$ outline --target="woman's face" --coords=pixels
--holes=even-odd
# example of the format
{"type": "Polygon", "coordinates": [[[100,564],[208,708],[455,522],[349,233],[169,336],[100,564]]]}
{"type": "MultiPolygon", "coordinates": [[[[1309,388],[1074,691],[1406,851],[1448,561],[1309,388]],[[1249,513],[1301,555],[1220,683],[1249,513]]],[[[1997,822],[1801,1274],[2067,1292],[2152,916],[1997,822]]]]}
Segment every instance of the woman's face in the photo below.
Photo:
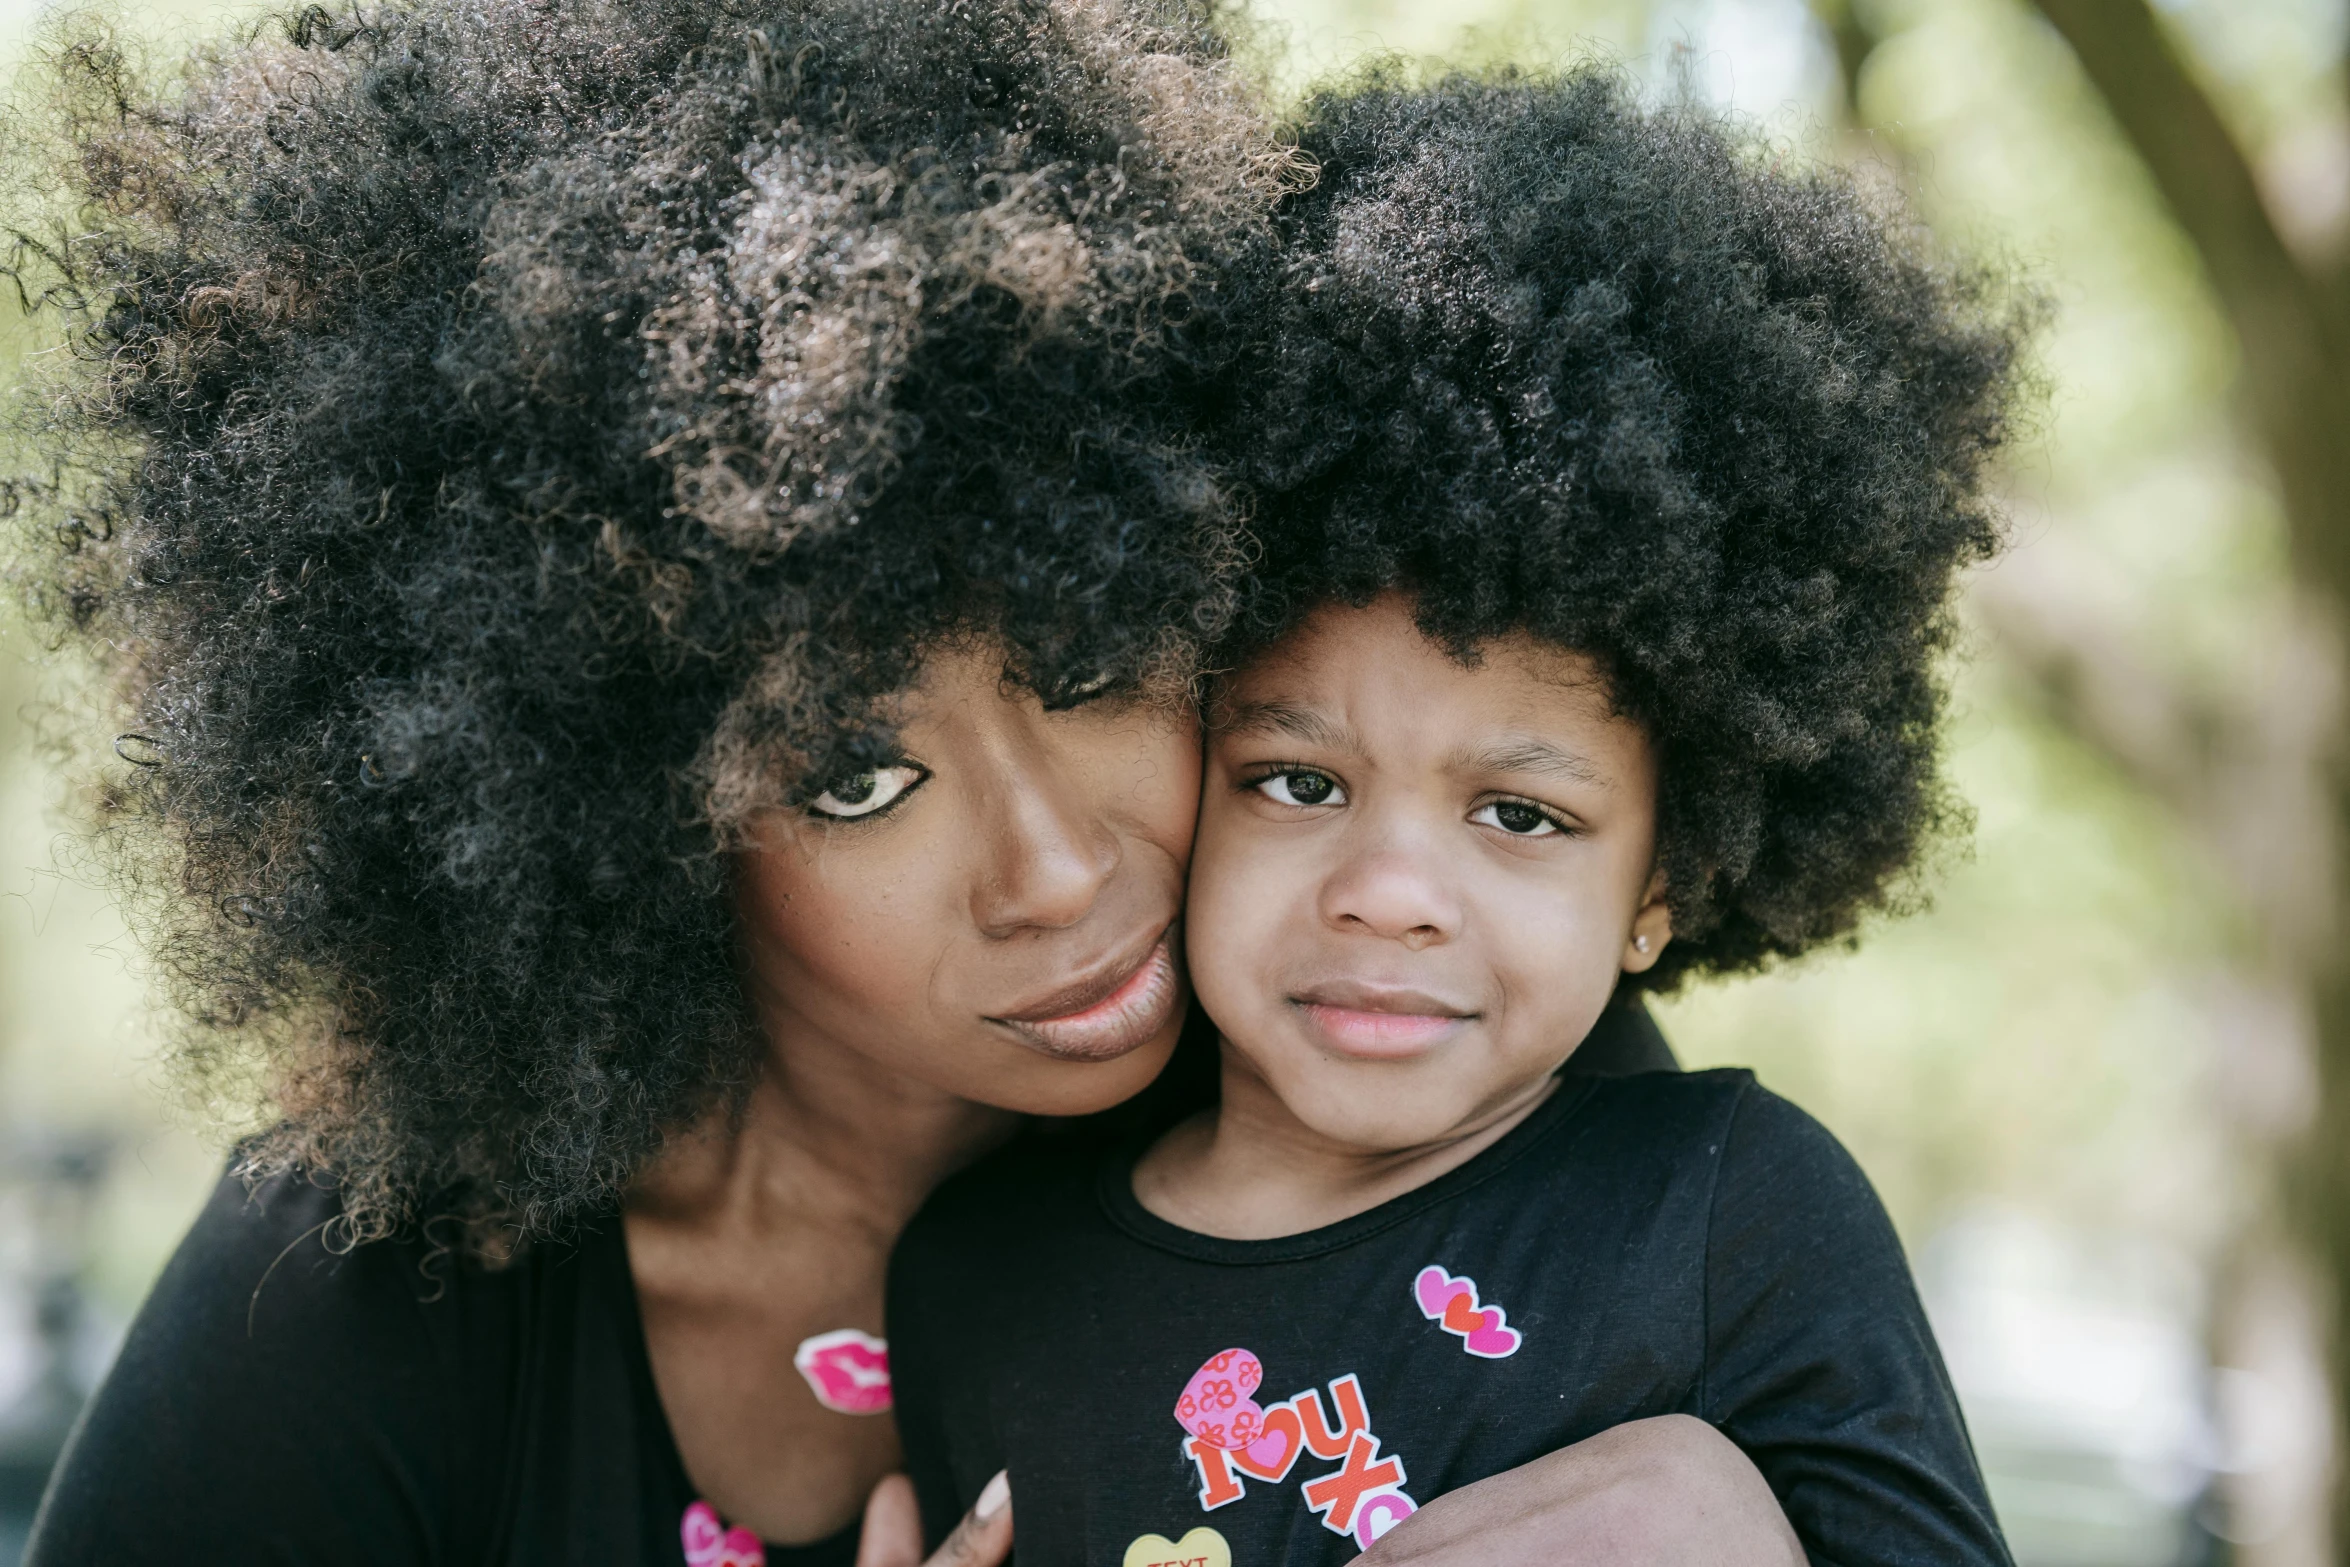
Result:
{"type": "Polygon", "coordinates": [[[756,821],[737,876],[753,997],[772,1043],[785,1053],[809,1045],[843,1047],[915,1080],[967,1099],[1028,1114],[1086,1114],[1127,1098],[1154,1078],[1172,1050],[1186,1003],[1175,933],[1199,799],[1199,741],[1195,716],[1140,703],[1101,701],[1054,713],[1001,679],[1001,653],[981,647],[932,655],[900,718],[904,765],[835,786],[804,809],[769,811],[756,821]]]}

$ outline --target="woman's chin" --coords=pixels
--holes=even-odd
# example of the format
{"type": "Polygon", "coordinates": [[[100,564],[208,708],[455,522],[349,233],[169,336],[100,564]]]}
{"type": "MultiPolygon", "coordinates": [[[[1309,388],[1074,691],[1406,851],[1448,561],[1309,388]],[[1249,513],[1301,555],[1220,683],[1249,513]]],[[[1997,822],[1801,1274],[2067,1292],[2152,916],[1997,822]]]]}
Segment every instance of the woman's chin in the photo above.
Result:
{"type": "Polygon", "coordinates": [[[1080,1057],[1039,1050],[1022,1040],[1020,1053],[1028,1055],[1027,1063],[1003,1062],[1003,1053],[991,1052],[1004,1067],[968,1096],[1001,1109],[1034,1116],[1077,1117],[1108,1110],[1145,1089],[1165,1068],[1175,1049],[1188,996],[1179,992],[1175,1009],[1159,1028],[1136,1039],[1114,1054],[1100,1057],[1080,1057]]]}

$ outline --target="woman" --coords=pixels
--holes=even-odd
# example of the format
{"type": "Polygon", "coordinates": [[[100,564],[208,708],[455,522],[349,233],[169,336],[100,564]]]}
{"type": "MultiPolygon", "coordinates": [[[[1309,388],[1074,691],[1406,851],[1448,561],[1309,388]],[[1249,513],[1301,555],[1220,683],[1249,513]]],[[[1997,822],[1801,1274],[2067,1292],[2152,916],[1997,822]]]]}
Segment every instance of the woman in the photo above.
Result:
{"type": "MultiPolygon", "coordinates": [[[[1224,618],[1235,527],[1198,427],[1263,276],[1263,211],[1295,177],[1222,61],[1202,8],[896,0],[428,0],[409,9],[304,14],[152,93],[101,35],[58,40],[52,162],[25,165],[16,189],[89,215],[81,232],[20,242],[16,272],[72,313],[73,370],[24,406],[54,470],[9,492],[41,550],[25,569],[50,624],[100,657],[128,714],[98,798],[127,891],[144,894],[158,965],[190,1020],[181,1053],[201,1082],[255,1095],[265,1117],[149,1301],[52,1486],[31,1561],[912,1563],[921,1555],[888,1421],[869,1418],[876,1366],[820,1356],[876,1332],[887,1248],[934,1181],[1032,1116],[1081,1117],[1135,1096],[1174,1052],[1184,1002],[1170,956],[1197,780],[1187,661],[1224,618]]],[[[1460,1493],[1393,1549],[1439,1560],[1557,1560],[1557,1540],[1621,1542],[1623,1560],[1787,1560],[1793,1543],[1751,1467],[1702,1427],[1668,1420],[1460,1493]]],[[[1013,1524],[998,1491],[936,1559],[1000,1561],[1013,1524]]]]}

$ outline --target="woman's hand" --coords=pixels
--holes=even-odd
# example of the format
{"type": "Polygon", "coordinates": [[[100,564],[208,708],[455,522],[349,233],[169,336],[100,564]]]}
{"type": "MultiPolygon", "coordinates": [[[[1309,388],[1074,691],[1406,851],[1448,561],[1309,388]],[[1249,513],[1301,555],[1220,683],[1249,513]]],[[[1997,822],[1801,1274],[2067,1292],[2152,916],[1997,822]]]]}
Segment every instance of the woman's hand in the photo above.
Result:
{"type": "Polygon", "coordinates": [[[919,1512],[912,1483],[904,1474],[891,1474],[878,1483],[868,1500],[855,1567],[996,1567],[1008,1558],[1013,1540],[1008,1476],[1000,1471],[983,1489],[972,1507],[936,1553],[924,1559],[919,1512]]]}
{"type": "Polygon", "coordinates": [[[1395,1527],[1358,1560],[1365,1567],[1744,1567],[1802,1567],[1806,1556],[1767,1484],[1747,1456],[1711,1426],[1690,1416],[1674,1415],[1629,1422],[1520,1467],[1435,1498],[1395,1527]]]}

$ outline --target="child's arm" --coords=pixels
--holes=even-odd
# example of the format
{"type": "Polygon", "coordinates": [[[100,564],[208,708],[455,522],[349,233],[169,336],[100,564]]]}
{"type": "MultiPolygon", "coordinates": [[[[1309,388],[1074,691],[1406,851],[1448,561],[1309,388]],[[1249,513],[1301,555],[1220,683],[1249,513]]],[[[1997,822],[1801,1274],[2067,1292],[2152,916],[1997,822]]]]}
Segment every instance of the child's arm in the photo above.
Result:
{"type": "Polygon", "coordinates": [[[1801,1567],[1805,1553],[1755,1464],[1714,1428],[1690,1416],[1672,1415],[1627,1423],[1527,1464],[1436,1498],[1399,1524],[1359,1559],[1360,1567],[1743,1567],[1801,1567]]]}
{"type": "Polygon", "coordinates": [[[1962,1567],[2008,1567],[2010,1558],[1989,1504],[1956,1399],[1892,1226],[1861,1170],[1830,1134],[1803,1112],[1758,1087],[1749,1087],[1733,1113],[1717,1167],[1706,1271],[1707,1364],[1697,1411],[1755,1460],[1814,1563],[1928,1561],[1962,1567]]]}

